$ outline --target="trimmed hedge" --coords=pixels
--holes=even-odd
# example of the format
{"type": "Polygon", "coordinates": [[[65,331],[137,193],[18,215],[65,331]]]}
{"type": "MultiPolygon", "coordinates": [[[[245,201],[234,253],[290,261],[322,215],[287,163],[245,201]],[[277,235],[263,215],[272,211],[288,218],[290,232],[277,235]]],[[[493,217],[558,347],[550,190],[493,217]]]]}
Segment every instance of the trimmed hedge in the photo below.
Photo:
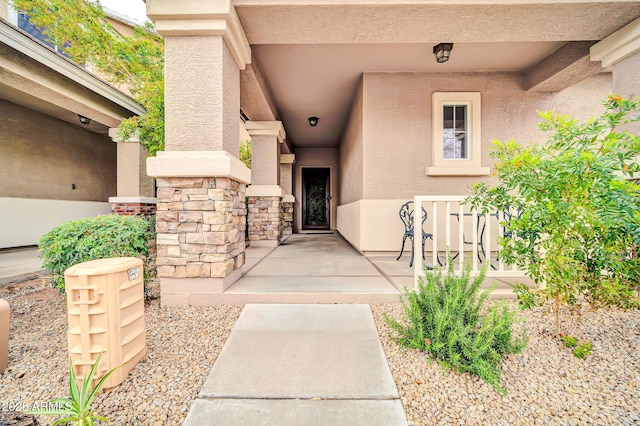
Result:
{"type": "Polygon", "coordinates": [[[155,227],[153,222],[143,218],[115,215],[104,215],[65,222],[59,226],[52,229],[41,237],[38,244],[40,257],[43,261],[43,267],[47,269],[52,276],[52,285],[64,292],[64,271],[74,265],[91,260],[114,257],[141,257],[145,263],[145,282],[150,275],[148,270],[149,260],[149,241],[155,238],[155,227]]]}

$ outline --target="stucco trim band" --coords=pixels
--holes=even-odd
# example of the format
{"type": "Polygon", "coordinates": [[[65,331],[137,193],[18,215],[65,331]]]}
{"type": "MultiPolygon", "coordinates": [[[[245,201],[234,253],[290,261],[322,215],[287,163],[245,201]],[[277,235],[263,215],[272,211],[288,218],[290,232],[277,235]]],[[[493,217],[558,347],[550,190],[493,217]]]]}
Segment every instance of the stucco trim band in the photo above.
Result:
{"type": "Polygon", "coordinates": [[[154,23],[157,31],[164,36],[199,35],[214,35],[223,37],[236,61],[240,70],[244,70],[247,64],[251,63],[251,50],[237,13],[229,0],[205,1],[191,2],[192,11],[184,2],[177,2],[173,0],[156,0],[147,2],[147,14],[154,23]]]}
{"type": "Polygon", "coordinates": [[[251,172],[242,161],[231,155],[225,151],[162,151],[157,153],[157,157],[151,157],[147,159],[147,174],[152,177],[228,177],[241,183],[246,184],[251,182],[251,172]]]}
{"type": "Polygon", "coordinates": [[[147,197],[109,197],[109,203],[136,203],[153,204],[157,204],[157,198],[147,197]]]}
{"type": "Polygon", "coordinates": [[[292,195],[285,195],[283,198],[283,203],[295,203],[295,197],[292,195]]]}
{"type": "Polygon", "coordinates": [[[590,57],[591,61],[601,61],[602,68],[608,68],[640,51],[640,17],[634,21],[604,39],[591,47],[590,52],[590,57]]]}
{"type": "Polygon", "coordinates": [[[281,154],[280,157],[280,164],[294,164],[295,162],[295,154],[281,154]]]}
{"type": "Polygon", "coordinates": [[[441,167],[426,167],[426,175],[429,176],[485,176],[490,175],[490,167],[467,167],[463,168],[441,167]]]}
{"type": "Polygon", "coordinates": [[[245,121],[245,127],[248,132],[250,136],[277,136],[278,142],[282,143],[286,137],[286,133],[282,124],[280,121],[245,121]]]}
{"type": "Polygon", "coordinates": [[[247,197],[285,197],[285,192],[280,186],[276,185],[252,185],[247,188],[245,195],[247,197]]]}
{"type": "Polygon", "coordinates": [[[140,143],[137,133],[137,131],[135,135],[131,135],[128,140],[120,140],[118,134],[119,129],[117,128],[109,128],[108,133],[109,137],[111,138],[113,142],[118,143],[140,143]]]}

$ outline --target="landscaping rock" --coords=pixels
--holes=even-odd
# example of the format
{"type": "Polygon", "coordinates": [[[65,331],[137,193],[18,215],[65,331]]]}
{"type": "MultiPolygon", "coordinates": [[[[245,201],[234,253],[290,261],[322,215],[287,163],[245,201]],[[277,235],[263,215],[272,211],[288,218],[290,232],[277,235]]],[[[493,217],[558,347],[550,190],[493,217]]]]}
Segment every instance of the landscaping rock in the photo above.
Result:
{"type": "MultiPolygon", "coordinates": [[[[145,315],[147,348],[147,356],[130,373],[121,385],[96,397],[93,408],[95,414],[107,416],[111,425],[176,425],[181,424],[203,384],[240,313],[241,308],[234,306],[200,307],[160,307],[157,284],[152,284],[148,292],[145,315]]],[[[0,403],[15,404],[29,408],[35,404],[45,404],[55,398],[69,397],[68,378],[67,319],[66,296],[51,290],[49,282],[41,280],[34,280],[0,289],[0,297],[10,302],[12,309],[23,314],[12,316],[10,325],[9,366],[6,372],[0,376],[0,403]]],[[[51,425],[57,418],[38,416],[41,425],[51,425]]],[[[7,424],[0,419],[0,425],[7,424]]]]}
{"type": "MultiPolygon", "coordinates": [[[[452,424],[515,425],[584,425],[588,424],[609,425],[636,425],[640,409],[640,311],[601,310],[584,318],[582,326],[574,333],[577,340],[592,340],[594,350],[585,360],[578,359],[553,336],[553,317],[539,308],[517,314],[524,321],[514,325],[514,330],[526,329],[530,344],[521,354],[507,356],[503,362],[501,383],[509,393],[504,397],[477,377],[445,370],[425,353],[400,347],[389,335],[391,331],[384,318],[384,314],[400,320],[402,312],[400,303],[371,306],[391,371],[396,382],[410,425],[452,424]]],[[[511,308],[518,309],[515,301],[509,301],[511,308]]]]}

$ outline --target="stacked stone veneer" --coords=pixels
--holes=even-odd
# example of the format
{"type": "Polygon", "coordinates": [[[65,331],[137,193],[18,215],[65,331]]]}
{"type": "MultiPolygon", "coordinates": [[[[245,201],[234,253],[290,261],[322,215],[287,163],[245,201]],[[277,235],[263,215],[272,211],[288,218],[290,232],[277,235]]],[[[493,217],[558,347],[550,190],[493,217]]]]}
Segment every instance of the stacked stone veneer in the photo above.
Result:
{"type": "Polygon", "coordinates": [[[283,218],[283,234],[286,235],[292,234],[293,230],[293,220],[294,202],[282,202],[283,218]]]}
{"type": "Polygon", "coordinates": [[[157,270],[159,278],[223,278],[244,265],[246,213],[245,203],[245,185],[229,178],[211,178],[158,178],[156,226],[157,232],[157,270]]]}
{"type": "Polygon", "coordinates": [[[249,239],[251,242],[256,241],[263,241],[272,242],[276,244],[281,240],[283,231],[283,220],[282,197],[276,196],[258,196],[254,197],[248,197],[248,223],[249,239]]]}
{"type": "Polygon", "coordinates": [[[111,206],[112,213],[120,215],[142,217],[147,217],[153,216],[156,212],[156,204],[150,203],[130,202],[132,203],[112,203],[111,206]]]}

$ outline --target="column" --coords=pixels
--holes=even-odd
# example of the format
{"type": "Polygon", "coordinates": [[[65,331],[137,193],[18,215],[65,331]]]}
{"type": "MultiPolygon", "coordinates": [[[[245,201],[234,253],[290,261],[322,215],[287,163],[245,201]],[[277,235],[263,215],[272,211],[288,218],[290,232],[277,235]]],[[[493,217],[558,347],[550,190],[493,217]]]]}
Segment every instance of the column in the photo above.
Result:
{"type": "Polygon", "coordinates": [[[121,215],[150,217],[155,214],[157,200],[154,196],[154,190],[153,179],[146,175],[146,160],[149,154],[140,144],[137,138],[133,137],[125,141],[120,140],[117,135],[118,128],[109,128],[109,135],[117,145],[117,196],[108,198],[112,208],[112,213],[121,215]]]}
{"type": "Polygon", "coordinates": [[[247,121],[245,126],[252,139],[252,167],[251,171],[252,185],[247,189],[248,205],[248,223],[249,241],[252,246],[262,246],[275,247],[281,242],[283,228],[283,218],[282,203],[284,192],[280,186],[280,147],[286,136],[281,121],[247,121]]]}
{"type": "Polygon", "coordinates": [[[147,172],[157,180],[157,270],[161,286],[162,305],[205,305],[217,303],[216,295],[222,292],[240,277],[245,251],[244,233],[246,224],[245,185],[250,182],[251,172],[239,159],[239,129],[240,91],[239,72],[250,60],[250,49],[238,18],[230,1],[205,2],[197,0],[178,2],[171,0],[147,0],[147,13],[165,40],[165,150],[147,161],[147,172]]]}
{"type": "Polygon", "coordinates": [[[293,165],[295,162],[295,154],[280,154],[280,184],[285,194],[282,201],[283,217],[283,236],[289,235],[293,233],[294,213],[294,209],[295,199],[293,195],[293,165]]]}
{"type": "MultiPolygon", "coordinates": [[[[626,98],[632,98],[640,96],[640,17],[591,47],[591,61],[601,61],[602,68],[612,68],[613,93],[626,98]]],[[[626,124],[618,129],[628,131],[633,134],[640,134],[640,121],[626,124]]]]}

